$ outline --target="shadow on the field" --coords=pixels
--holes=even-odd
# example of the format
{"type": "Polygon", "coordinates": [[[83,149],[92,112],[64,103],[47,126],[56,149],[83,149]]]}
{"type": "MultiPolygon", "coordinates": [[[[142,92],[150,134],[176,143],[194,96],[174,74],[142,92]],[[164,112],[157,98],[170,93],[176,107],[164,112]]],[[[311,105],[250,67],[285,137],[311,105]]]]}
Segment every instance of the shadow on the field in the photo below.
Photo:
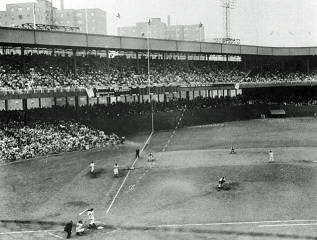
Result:
{"type": "Polygon", "coordinates": [[[12,231],[34,230],[35,231],[40,230],[44,230],[51,229],[56,226],[60,226],[62,228],[65,224],[65,222],[46,221],[34,220],[0,220],[0,227],[2,228],[9,229],[12,231]]]}
{"type": "Polygon", "coordinates": [[[65,203],[65,205],[70,206],[81,207],[83,208],[89,206],[89,204],[83,201],[73,201],[65,203]]]}
{"type": "MultiPolygon", "coordinates": [[[[198,199],[216,193],[220,191],[228,191],[228,192],[232,191],[239,190],[240,186],[241,185],[237,182],[231,182],[224,185],[227,186],[223,189],[219,189],[217,185],[213,185],[211,186],[209,191],[205,191],[202,193],[195,195],[190,196],[188,197],[184,197],[183,199],[169,203],[157,207],[152,210],[141,213],[143,214],[148,214],[159,211],[164,210],[165,210],[169,207],[180,205],[193,200],[194,199],[198,199]]],[[[128,216],[131,217],[133,216],[128,216]]]]}
{"type": "Polygon", "coordinates": [[[90,178],[97,178],[102,177],[100,176],[106,173],[106,170],[102,168],[97,168],[99,169],[96,169],[93,173],[89,172],[86,173],[86,176],[90,178]]]}
{"type": "Polygon", "coordinates": [[[311,160],[294,160],[294,162],[298,163],[302,163],[311,164],[315,162],[311,160]]]}
{"type": "Polygon", "coordinates": [[[273,238],[294,239],[304,239],[317,240],[317,237],[311,236],[300,235],[292,234],[274,233],[254,232],[235,231],[227,230],[217,230],[203,229],[179,227],[158,227],[154,226],[154,227],[150,226],[152,227],[120,227],[120,229],[130,230],[149,231],[172,232],[194,233],[201,234],[207,234],[212,235],[210,234],[218,235],[237,236],[244,237],[242,236],[249,237],[260,237],[273,238]]]}
{"type": "Polygon", "coordinates": [[[218,191],[231,191],[238,190],[238,189],[240,185],[238,182],[228,182],[227,184],[226,182],[222,188],[218,188],[218,186],[217,186],[214,188],[218,191]]]}

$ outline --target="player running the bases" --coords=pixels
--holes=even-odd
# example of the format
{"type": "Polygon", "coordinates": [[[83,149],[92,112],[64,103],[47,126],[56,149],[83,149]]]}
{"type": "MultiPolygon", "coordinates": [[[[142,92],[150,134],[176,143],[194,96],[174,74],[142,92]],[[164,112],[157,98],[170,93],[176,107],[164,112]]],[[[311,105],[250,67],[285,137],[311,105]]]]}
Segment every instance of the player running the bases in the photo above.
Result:
{"type": "Polygon", "coordinates": [[[272,150],[270,150],[269,153],[269,162],[274,162],[274,156],[272,150]]]}
{"type": "Polygon", "coordinates": [[[119,173],[119,167],[117,163],[116,162],[113,168],[114,176],[114,177],[118,177],[119,173]]]}

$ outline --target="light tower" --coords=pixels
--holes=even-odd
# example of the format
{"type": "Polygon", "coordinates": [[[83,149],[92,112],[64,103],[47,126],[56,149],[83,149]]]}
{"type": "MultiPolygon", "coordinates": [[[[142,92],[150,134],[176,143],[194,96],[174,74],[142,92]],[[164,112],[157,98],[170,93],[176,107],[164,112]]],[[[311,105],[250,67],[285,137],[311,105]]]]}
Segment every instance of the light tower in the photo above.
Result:
{"type": "Polygon", "coordinates": [[[224,33],[224,42],[230,41],[231,37],[231,18],[230,11],[235,8],[235,0],[221,0],[221,6],[223,9],[223,15],[224,33]]]}

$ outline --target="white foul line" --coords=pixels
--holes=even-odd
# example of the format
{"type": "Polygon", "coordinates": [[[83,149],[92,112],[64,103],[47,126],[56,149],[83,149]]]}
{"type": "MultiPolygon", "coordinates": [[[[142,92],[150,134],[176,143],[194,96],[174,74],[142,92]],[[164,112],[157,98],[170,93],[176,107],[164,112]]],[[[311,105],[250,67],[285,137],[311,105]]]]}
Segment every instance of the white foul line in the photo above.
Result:
{"type": "Polygon", "coordinates": [[[19,234],[34,233],[46,233],[50,234],[50,232],[58,232],[61,230],[41,230],[33,231],[29,230],[31,231],[23,231],[7,232],[0,232],[0,235],[8,235],[19,234]]]}
{"type": "MultiPolygon", "coordinates": [[[[122,188],[130,173],[131,172],[131,168],[133,168],[136,163],[138,159],[139,158],[135,158],[135,159],[132,165],[128,171],[128,172],[119,188],[113,199],[106,212],[106,214],[108,214],[111,208],[119,194],[122,188]]],[[[139,154],[141,154],[145,148],[151,138],[153,134],[153,133],[152,131],[150,135],[144,144],[139,154]]]]}
{"type": "Polygon", "coordinates": [[[51,233],[47,231],[45,232],[50,235],[56,237],[54,238],[64,239],[64,238],[55,234],[51,233]]]}
{"type": "Polygon", "coordinates": [[[257,226],[259,227],[281,227],[296,226],[308,226],[317,225],[317,223],[295,223],[291,224],[276,224],[262,225],[257,226]]]}
{"type": "MultiPolygon", "coordinates": [[[[231,225],[236,225],[253,224],[257,224],[276,223],[285,223],[308,222],[317,222],[317,220],[313,219],[315,220],[283,220],[267,221],[241,222],[227,222],[209,223],[198,223],[180,224],[173,224],[159,225],[154,227],[162,227],[160,228],[169,227],[177,227],[196,226],[212,226],[231,225]]],[[[274,226],[276,226],[275,224],[274,226]]]]}

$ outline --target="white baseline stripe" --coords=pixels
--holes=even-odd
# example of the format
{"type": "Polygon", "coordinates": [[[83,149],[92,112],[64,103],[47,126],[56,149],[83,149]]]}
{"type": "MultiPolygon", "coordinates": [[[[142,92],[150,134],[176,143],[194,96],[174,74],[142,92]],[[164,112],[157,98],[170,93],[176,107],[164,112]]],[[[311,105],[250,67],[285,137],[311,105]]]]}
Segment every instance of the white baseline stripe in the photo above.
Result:
{"type": "Polygon", "coordinates": [[[50,235],[56,237],[54,238],[65,239],[62,237],[57,235],[46,231],[46,233],[50,235]]]}
{"type": "Polygon", "coordinates": [[[33,231],[29,230],[31,231],[24,231],[8,232],[0,232],[0,235],[7,235],[20,234],[35,233],[47,233],[49,234],[51,232],[58,232],[61,230],[41,230],[33,231]]]}
{"type": "Polygon", "coordinates": [[[177,227],[196,226],[212,226],[231,225],[244,225],[257,224],[276,223],[285,223],[308,222],[317,222],[317,220],[313,219],[315,220],[281,220],[267,221],[241,222],[227,222],[209,223],[200,223],[194,224],[196,223],[182,224],[170,224],[154,226],[157,227],[163,227],[161,228],[168,227],[177,227]]]}
{"type": "Polygon", "coordinates": [[[317,223],[295,223],[291,224],[278,224],[262,225],[257,226],[259,227],[282,227],[297,226],[308,226],[317,225],[317,223]]]}
{"type": "MultiPolygon", "coordinates": [[[[128,172],[119,188],[113,199],[106,212],[106,214],[108,214],[115,201],[119,194],[129,175],[131,171],[131,169],[136,163],[138,159],[139,158],[135,158],[135,159],[132,165],[128,171],[128,172]]],[[[153,133],[152,131],[150,135],[144,144],[140,152],[140,154],[141,154],[150,140],[153,134],[153,133]]]]}

